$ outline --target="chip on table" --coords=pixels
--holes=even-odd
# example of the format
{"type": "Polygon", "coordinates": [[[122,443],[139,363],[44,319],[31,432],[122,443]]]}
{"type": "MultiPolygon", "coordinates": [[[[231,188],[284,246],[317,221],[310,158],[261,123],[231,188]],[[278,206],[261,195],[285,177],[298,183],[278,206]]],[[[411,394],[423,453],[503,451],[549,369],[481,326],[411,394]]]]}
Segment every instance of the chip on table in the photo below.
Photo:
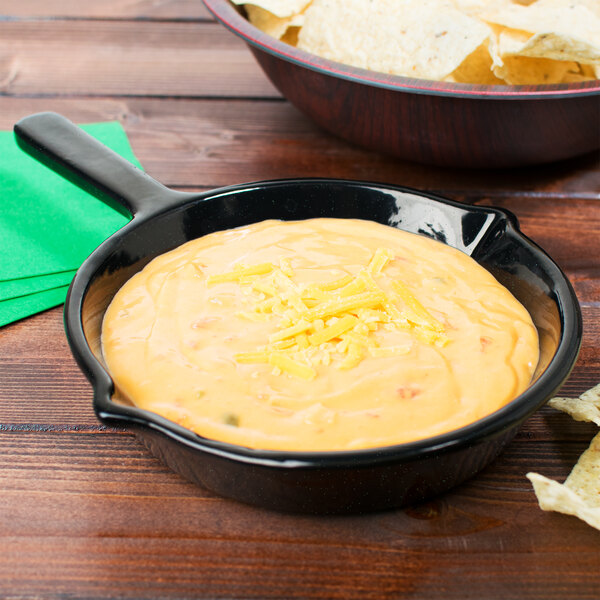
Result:
{"type": "MultiPolygon", "coordinates": [[[[568,477],[563,484],[536,473],[528,473],[527,476],[532,483],[541,508],[547,511],[554,511],[576,516],[593,527],[600,530],[600,432],[593,439],[588,449],[584,452],[568,477]]],[[[600,383],[576,399],[566,398],[555,398],[550,401],[550,405],[571,415],[575,420],[593,422],[600,426],[600,383]]]]}

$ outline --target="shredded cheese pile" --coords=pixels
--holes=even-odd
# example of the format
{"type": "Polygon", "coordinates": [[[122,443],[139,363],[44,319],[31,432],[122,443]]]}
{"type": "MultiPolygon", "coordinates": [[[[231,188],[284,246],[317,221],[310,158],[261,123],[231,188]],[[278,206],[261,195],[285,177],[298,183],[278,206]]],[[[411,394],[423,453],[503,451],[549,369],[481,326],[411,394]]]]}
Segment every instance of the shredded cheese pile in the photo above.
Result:
{"type": "Polygon", "coordinates": [[[392,281],[392,291],[384,291],[375,280],[395,254],[390,249],[378,248],[367,265],[355,276],[348,275],[329,283],[297,285],[294,281],[294,272],[288,259],[282,257],[278,265],[265,263],[249,266],[237,263],[230,272],[208,276],[207,285],[230,282],[249,287],[253,300],[251,310],[237,312],[238,316],[254,321],[277,320],[277,330],[270,335],[267,343],[256,351],[236,354],[234,358],[238,363],[267,364],[272,366],[276,375],[283,372],[309,381],[317,375],[315,366],[335,363],[340,369],[350,369],[358,364],[369,354],[375,358],[406,354],[411,350],[409,345],[380,347],[374,334],[379,328],[409,330],[424,343],[442,346],[448,342],[443,325],[426,310],[405,284],[397,280],[392,281]]]}

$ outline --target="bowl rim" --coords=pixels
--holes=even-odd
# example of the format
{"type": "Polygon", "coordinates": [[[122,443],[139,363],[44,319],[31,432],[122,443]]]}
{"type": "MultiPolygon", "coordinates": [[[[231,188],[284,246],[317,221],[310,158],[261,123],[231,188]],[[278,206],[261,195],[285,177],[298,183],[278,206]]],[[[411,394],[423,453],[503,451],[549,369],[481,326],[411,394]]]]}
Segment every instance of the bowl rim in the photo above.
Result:
{"type": "Polygon", "coordinates": [[[416,460],[448,450],[477,444],[517,428],[528,416],[541,407],[568,377],[576,361],[582,339],[582,317],[577,297],[566,275],[548,254],[520,231],[516,217],[505,209],[464,204],[428,192],[386,183],[326,178],[295,178],[240,184],[198,193],[193,198],[144,214],[139,213],[127,224],[97,248],[77,272],[70,286],[65,304],[65,326],[68,340],[74,357],[92,385],[94,392],[93,406],[100,420],[112,424],[148,427],[198,451],[243,463],[280,468],[353,468],[416,460]],[[116,403],[112,399],[114,384],[108,372],[91,350],[83,329],[83,304],[94,276],[110,254],[121,247],[121,240],[149,221],[175,211],[186,210],[191,204],[211,198],[252,191],[256,188],[330,184],[404,192],[460,210],[494,215],[504,222],[504,235],[528,248],[553,282],[561,325],[561,333],[555,354],[537,380],[519,396],[493,413],[461,428],[420,440],[387,446],[353,450],[313,451],[289,451],[253,449],[203,437],[158,415],[145,410],[116,403]]]}
{"type": "Polygon", "coordinates": [[[212,15],[228,29],[241,38],[252,47],[278,58],[307,69],[348,81],[390,90],[437,96],[494,100],[532,100],[544,98],[552,98],[563,99],[571,97],[581,97],[600,94],[600,79],[594,79],[582,82],[530,85],[487,85],[446,82],[414,78],[397,75],[390,75],[347,65],[323,58],[285,43],[263,32],[254,26],[238,12],[229,0],[202,0],[212,15]]]}

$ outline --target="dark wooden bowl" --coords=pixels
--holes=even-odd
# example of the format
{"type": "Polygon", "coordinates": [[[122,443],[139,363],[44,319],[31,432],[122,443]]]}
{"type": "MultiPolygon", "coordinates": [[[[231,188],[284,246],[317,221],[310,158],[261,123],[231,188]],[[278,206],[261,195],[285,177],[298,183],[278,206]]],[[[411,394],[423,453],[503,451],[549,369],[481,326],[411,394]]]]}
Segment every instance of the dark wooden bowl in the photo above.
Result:
{"type": "Polygon", "coordinates": [[[287,99],[324,129],[351,142],[369,149],[424,163],[460,167],[511,167],[553,162],[600,149],[600,80],[566,84],[515,86],[476,85],[440,82],[389,75],[352,67],[324,59],[281,42],[255,28],[226,0],[204,0],[207,7],[218,20],[246,42],[268,77],[287,99]]]}

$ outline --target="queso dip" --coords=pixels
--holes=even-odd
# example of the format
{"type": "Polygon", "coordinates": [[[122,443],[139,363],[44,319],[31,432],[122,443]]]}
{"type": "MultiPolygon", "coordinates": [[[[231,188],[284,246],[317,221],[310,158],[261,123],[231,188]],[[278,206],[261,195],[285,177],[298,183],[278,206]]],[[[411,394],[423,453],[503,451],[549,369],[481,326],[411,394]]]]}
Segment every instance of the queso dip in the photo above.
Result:
{"type": "Polygon", "coordinates": [[[120,395],[137,406],[159,414],[203,436],[252,448],[283,450],[346,450],[391,445],[429,437],[465,426],[499,409],[526,389],[538,364],[538,334],[527,311],[493,276],[464,253],[436,241],[370,221],[324,218],[290,222],[268,221],[206,235],[154,259],[119,290],[105,313],[102,334],[103,355],[120,395]]]}

